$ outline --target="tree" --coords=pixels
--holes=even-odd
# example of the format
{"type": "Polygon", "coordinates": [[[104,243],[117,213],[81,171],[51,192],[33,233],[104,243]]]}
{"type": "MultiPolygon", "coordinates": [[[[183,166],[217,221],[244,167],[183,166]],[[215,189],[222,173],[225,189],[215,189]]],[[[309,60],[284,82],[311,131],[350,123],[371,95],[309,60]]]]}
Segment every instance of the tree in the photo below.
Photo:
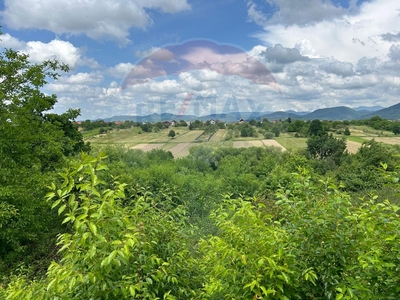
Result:
{"type": "Polygon", "coordinates": [[[351,133],[348,127],[346,127],[344,131],[344,135],[349,136],[350,136],[351,133]]]}
{"type": "Polygon", "coordinates": [[[325,159],[330,157],[334,158],[337,163],[339,162],[338,160],[343,154],[346,149],[346,143],[345,139],[341,139],[335,138],[332,134],[328,134],[324,133],[326,134],[311,136],[307,141],[307,150],[310,155],[314,158],[319,159],[325,159]]]}
{"type": "Polygon", "coordinates": [[[393,125],[392,130],[392,132],[396,135],[400,134],[400,123],[398,122],[397,122],[393,125]]]}
{"type": "Polygon", "coordinates": [[[309,126],[308,134],[311,136],[319,135],[320,134],[324,132],[323,128],[322,123],[320,120],[316,119],[314,120],[312,120],[309,126]]]}
{"type": "Polygon", "coordinates": [[[0,56],[0,178],[0,206],[4,206],[7,212],[6,226],[0,226],[0,274],[3,267],[10,269],[13,264],[29,260],[30,254],[45,257],[41,252],[31,253],[32,249],[47,249],[52,247],[51,241],[61,230],[55,214],[49,213],[49,204],[42,200],[46,192],[46,187],[55,170],[65,163],[65,157],[84,150],[88,150],[88,145],[83,142],[83,138],[76,125],[73,121],[80,114],[79,110],[70,110],[62,114],[47,113],[54,107],[57,100],[56,95],[48,95],[42,92],[41,88],[50,80],[56,80],[60,75],[58,71],[67,72],[69,67],[54,60],[47,60],[41,63],[33,64],[29,62],[29,56],[7,48],[0,56]]]}
{"type": "Polygon", "coordinates": [[[174,138],[176,134],[174,130],[170,130],[168,134],[169,137],[174,138]]]}

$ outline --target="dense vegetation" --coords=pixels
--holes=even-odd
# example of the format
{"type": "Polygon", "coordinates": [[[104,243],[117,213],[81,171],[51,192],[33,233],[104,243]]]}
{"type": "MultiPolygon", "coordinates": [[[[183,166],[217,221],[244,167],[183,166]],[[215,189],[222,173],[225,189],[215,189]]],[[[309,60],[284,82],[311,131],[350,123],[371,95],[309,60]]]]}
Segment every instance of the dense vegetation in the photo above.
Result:
{"type": "MultiPolygon", "coordinates": [[[[397,168],[399,147],[386,145],[373,141],[364,143],[355,155],[347,153],[345,140],[328,133],[333,128],[344,130],[349,123],[288,120],[273,123],[266,120],[227,126],[232,135],[251,136],[255,134],[279,136],[280,132],[287,131],[308,137],[307,148],[295,153],[274,148],[223,148],[193,147],[189,156],[175,160],[169,151],[155,150],[146,152],[110,146],[99,150],[85,144],[74,120],[80,112],[71,110],[61,115],[45,113],[55,105],[56,97],[43,94],[40,89],[49,78],[57,79],[57,69],[66,70],[66,66],[50,61],[35,65],[29,63],[25,55],[7,49],[1,58],[0,165],[0,276],[0,299],[398,299],[400,291],[400,229],[397,168]]],[[[214,125],[192,122],[192,129],[201,128],[212,131],[214,125]]]]}

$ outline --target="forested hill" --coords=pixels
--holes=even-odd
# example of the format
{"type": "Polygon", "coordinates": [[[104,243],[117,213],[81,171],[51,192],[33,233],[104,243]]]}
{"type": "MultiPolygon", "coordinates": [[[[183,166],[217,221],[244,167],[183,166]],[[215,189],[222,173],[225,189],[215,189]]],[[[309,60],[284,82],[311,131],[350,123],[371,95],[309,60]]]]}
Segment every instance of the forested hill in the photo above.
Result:
{"type": "Polygon", "coordinates": [[[318,109],[309,114],[303,116],[303,119],[308,119],[308,120],[312,119],[327,120],[352,120],[362,118],[364,114],[365,116],[365,111],[357,111],[345,106],[339,106],[341,107],[326,108],[322,109],[318,109]]]}
{"type": "Polygon", "coordinates": [[[359,110],[354,109],[344,106],[319,109],[309,113],[305,112],[300,112],[298,113],[291,110],[287,111],[280,111],[267,113],[263,112],[235,112],[218,114],[214,114],[202,116],[186,115],[180,115],[178,116],[170,113],[154,114],[143,116],[115,116],[103,119],[106,122],[121,121],[150,122],[180,120],[191,121],[198,120],[205,121],[213,119],[228,122],[233,122],[242,118],[248,121],[252,119],[261,120],[265,118],[269,120],[276,120],[290,118],[294,120],[296,119],[309,120],[317,119],[322,120],[349,120],[368,119],[374,116],[379,116],[384,119],[395,120],[400,119],[400,103],[390,107],[371,112],[372,108],[359,110]]]}
{"type": "Polygon", "coordinates": [[[382,109],[378,111],[365,115],[365,118],[370,118],[376,116],[378,116],[384,119],[393,120],[399,120],[400,118],[400,103],[399,103],[397,104],[396,104],[387,108],[382,109]]]}

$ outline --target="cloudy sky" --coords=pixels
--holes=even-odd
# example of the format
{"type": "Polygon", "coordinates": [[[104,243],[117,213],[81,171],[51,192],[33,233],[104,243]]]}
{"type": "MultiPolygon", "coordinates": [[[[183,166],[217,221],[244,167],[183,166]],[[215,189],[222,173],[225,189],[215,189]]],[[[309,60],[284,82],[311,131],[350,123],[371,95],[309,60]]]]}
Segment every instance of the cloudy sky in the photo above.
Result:
{"type": "Polygon", "coordinates": [[[206,115],[213,112],[246,111],[273,111],[282,110],[309,111],[320,108],[346,105],[350,107],[381,105],[387,107],[400,102],[400,2],[396,0],[222,0],[215,1],[188,0],[4,0],[0,2],[2,32],[0,47],[11,48],[29,54],[32,63],[55,58],[69,65],[71,70],[57,81],[45,85],[44,92],[58,95],[58,103],[54,109],[58,114],[69,108],[81,108],[81,119],[93,119],[121,115],[149,114],[163,112],[206,115]]]}

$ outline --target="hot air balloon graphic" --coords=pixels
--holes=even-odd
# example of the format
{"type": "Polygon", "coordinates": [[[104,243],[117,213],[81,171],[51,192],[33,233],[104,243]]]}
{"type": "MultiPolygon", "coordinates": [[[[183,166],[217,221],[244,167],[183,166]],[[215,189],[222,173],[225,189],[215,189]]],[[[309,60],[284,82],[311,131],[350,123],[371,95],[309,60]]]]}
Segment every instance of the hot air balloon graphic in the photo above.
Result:
{"type": "MultiPolygon", "coordinates": [[[[126,77],[120,88],[121,92],[131,86],[145,83],[157,77],[173,76],[177,76],[182,73],[197,70],[209,70],[214,71],[222,75],[236,75],[247,79],[255,84],[268,85],[272,87],[280,93],[279,87],[273,76],[264,64],[237,47],[229,45],[221,45],[209,40],[194,40],[180,44],[167,46],[159,49],[142,59],[137,63],[126,77]]],[[[178,113],[178,116],[183,115],[190,103],[193,93],[187,93],[178,113]]]]}

